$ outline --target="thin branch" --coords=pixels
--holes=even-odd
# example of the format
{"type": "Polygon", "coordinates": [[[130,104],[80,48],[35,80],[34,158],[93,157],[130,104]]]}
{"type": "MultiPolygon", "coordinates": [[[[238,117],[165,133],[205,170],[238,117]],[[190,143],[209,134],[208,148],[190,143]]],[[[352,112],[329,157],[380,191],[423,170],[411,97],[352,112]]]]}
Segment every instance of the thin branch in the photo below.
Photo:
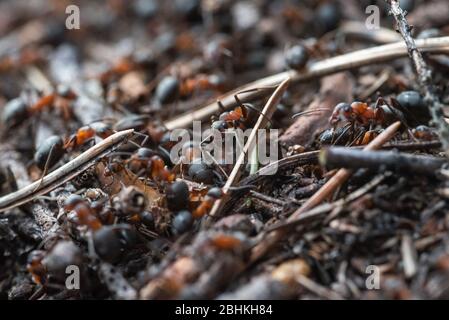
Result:
{"type": "Polygon", "coordinates": [[[36,197],[47,193],[53,190],[59,186],[69,181],[87,169],[100,161],[101,158],[113,151],[121,144],[133,134],[134,130],[132,129],[118,132],[97,144],[66,164],[37,181],[13,193],[7,195],[0,198],[0,212],[22,205],[32,200],[36,197]]]}
{"type": "Polygon", "coordinates": [[[432,72],[425,62],[421,53],[411,34],[412,27],[407,22],[404,11],[401,8],[398,0],[387,0],[385,1],[391,5],[391,12],[395,18],[398,29],[402,36],[407,47],[409,57],[412,60],[415,71],[418,77],[418,82],[424,95],[424,99],[429,107],[429,110],[432,116],[432,119],[436,126],[443,144],[443,147],[447,152],[449,148],[449,127],[444,118],[444,114],[442,105],[436,93],[436,90],[432,80],[432,72]]]}
{"type": "MultiPolygon", "coordinates": [[[[407,55],[407,48],[403,42],[398,42],[366,49],[356,51],[313,63],[307,70],[299,72],[294,70],[285,71],[265,78],[260,79],[235,89],[218,98],[222,103],[226,110],[237,106],[234,97],[235,94],[241,91],[251,90],[264,87],[274,87],[278,85],[287,78],[290,78],[292,85],[331,74],[363,66],[384,62],[403,57],[407,55]]],[[[165,125],[169,130],[177,128],[188,127],[194,120],[203,120],[208,118],[219,110],[217,103],[213,102],[195,111],[191,111],[165,123],[165,125]]],[[[440,37],[436,38],[422,39],[416,41],[416,46],[424,52],[435,53],[449,53],[449,37],[440,37]]],[[[240,94],[239,98],[242,102],[246,102],[265,97],[270,94],[271,90],[256,90],[240,94]]]]}

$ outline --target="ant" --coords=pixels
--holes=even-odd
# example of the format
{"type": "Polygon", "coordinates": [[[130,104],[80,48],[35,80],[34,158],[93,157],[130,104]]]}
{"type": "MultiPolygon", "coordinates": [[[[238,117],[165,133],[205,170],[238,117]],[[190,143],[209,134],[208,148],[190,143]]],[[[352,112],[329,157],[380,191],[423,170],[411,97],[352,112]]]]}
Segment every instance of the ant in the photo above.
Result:
{"type": "Polygon", "coordinates": [[[38,284],[45,285],[47,279],[46,278],[47,271],[45,266],[42,262],[42,261],[45,257],[45,251],[39,250],[33,250],[28,257],[27,269],[30,273],[32,276],[34,282],[38,284]]]}
{"type": "Polygon", "coordinates": [[[224,88],[223,89],[224,83],[223,78],[217,75],[198,74],[193,77],[185,79],[180,83],[179,88],[179,92],[180,96],[185,97],[192,95],[194,92],[199,91],[213,90],[221,92],[224,88]]]}
{"type": "MultiPolygon", "coordinates": [[[[342,122],[346,122],[347,126],[339,135],[338,140],[348,133],[349,128],[353,133],[357,126],[362,127],[360,132],[351,144],[357,141],[361,144],[367,144],[377,135],[377,131],[372,129],[376,126],[384,126],[398,119],[405,126],[410,137],[414,139],[431,139],[432,137],[428,130],[423,127],[412,131],[410,128],[419,124],[428,122],[430,117],[426,106],[422,97],[416,91],[407,91],[398,95],[397,99],[391,98],[389,103],[385,101],[382,97],[379,97],[374,105],[368,105],[367,103],[355,101],[350,104],[346,103],[340,103],[336,105],[329,120],[330,123],[333,127],[333,132],[336,133],[338,124],[342,122]]],[[[320,139],[327,140],[327,135],[323,135],[320,139]]]]}
{"type": "Polygon", "coordinates": [[[148,148],[141,147],[129,159],[125,161],[131,171],[137,174],[141,174],[142,173],[152,178],[153,180],[160,181],[172,182],[175,177],[174,173],[168,168],[165,162],[159,154],[157,154],[152,150],[148,148]]]}
{"type": "Polygon", "coordinates": [[[72,193],[65,201],[63,206],[64,210],[68,212],[72,211],[75,212],[78,224],[83,226],[87,226],[91,230],[95,232],[100,229],[103,225],[99,218],[97,216],[95,211],[88,202],[78,195],[72,193]]]}
{"type": "Polygon", "coordinates": [[[137,67],[137,65],[132,59],[125,57],[124,57],[115,63],[107,70],[99,75],[98,77],[101,83],[105,84],[120,76],[121,76],[133,70],[137,67]]]}
{"type": "Polygon", "coordinates": [[[12,100],[6,104],[2,116],[2,120],[10,129],[20,125],[32,116],[41,112],[48,107],[60,108],[63,112],[64,119],[69,119],[72,114],[70,108],[72,101],[77,97],[75,93],[66,86],[59,86],[55,92],[43,96],[35,103],[31,105],[26,104],[23,98],[17,98],[12,100]]]}
{"type": "Polygon", "coordinates": [[[437,138],[437,136],[435,132],[429,127],[424,125],[420,125],[413,129],[412,128],[412,133],[415,138],[419,140],[430,141],[436,138],[437,138]]]}
{"type": "Polygon", "coordinates": [[[368,125],[377,124],[381,124],[385,121],[385,117],[383,109],[379,108],[377,103],[373,108],[366,103],[357,101],[350,104],[346,103],[341,103],[337,104],[333,111],[329,121],[331,125],[335,127],[342,121],[348,122],[352,125],[356,124],[356,123],[364,126],[368,125]]]}
{"type": "Polygon", "coordinates": [[[80,248],[71,241],[69,240],[61,240],[56,242],[48,252],[41,250],[32,251],[28,257],[27,269],[31,274],[34,282],[43,286],[48,287],[51,282],[52,287],[58,287],[59,284],[64,283],[66,276],[66,269],[68,265],[77,265],[81,267],[83,262],[83,254],[80,248]]]}

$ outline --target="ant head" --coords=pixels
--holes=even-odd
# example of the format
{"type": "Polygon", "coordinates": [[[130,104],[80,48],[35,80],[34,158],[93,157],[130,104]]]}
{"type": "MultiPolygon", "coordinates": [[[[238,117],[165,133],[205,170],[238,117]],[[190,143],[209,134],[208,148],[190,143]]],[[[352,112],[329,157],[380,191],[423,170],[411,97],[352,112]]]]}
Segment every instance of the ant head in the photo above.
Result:
{"type": "Polygon", "coordinates": [[[330,124],[336,126],[339,122],[344,121],[348,121],[352,120],[353,116],[353,111],[351,106],[347,103],[340,103],[335,107],[330,119],[330,124]]]}

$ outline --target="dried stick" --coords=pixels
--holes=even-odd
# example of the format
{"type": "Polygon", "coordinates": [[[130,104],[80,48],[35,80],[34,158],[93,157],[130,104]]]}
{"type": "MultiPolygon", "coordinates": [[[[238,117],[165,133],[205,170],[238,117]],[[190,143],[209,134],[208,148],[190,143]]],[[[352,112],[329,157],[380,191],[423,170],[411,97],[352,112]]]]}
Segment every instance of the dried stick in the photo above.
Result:
{"type": "Polygon", "coordinates": [[[341,167],[354,169],[359,168],[363,168],[378,169],[384,166],[388,169],[404,172],[410,172],[429,175],[434,175],[441,166],[447,162],[447,159],[430,156],[417,155],[400,153],[392,151],[364,151],[341,147],[332,147],[322,151],[319,157],[321,165],[331,168],[341,168],[341,167]]]}
{"type": "Polygon", "coordinates": [[[218,215],[225,202],[230,189],[235,183],[237,183],[241,174],[241,169],[244,163],[245,158],[256,145],[257,133],[259,129],[264,129],[268,121],[272,116],[276,107],[287,88],[290,82],[290,78],[286,78],[277,88],[265,105],[257,122],[252,130],[250,135],[238,158],[228,179],[222,189],[224,194],[223,198],[216,201],[213,206],[209,215],[211,218],[218,215]]]}
{"type": "Polygon", "coordinates": [[[444,114],[442,105],[436,93],[435,87],[432,81],[432,72],[427,65],[412,36],[411,35],[411,28],[406,19],[404,11],[401,8],[398,0],[386,0],[386,2],[390,4],[392,13],[396,21],[397,27],[402,36],[407,47],[409,57],[411,58],[416,73],[418,77],[418,82],[424,95],[424,99],[428,106],[433,120],[438,130],[445,151],[449,151],[449,127],[444,118],[444,114]]]}
{"type": "MultiPolygon", "coordinates": [[[[352,173],[352,171],[347,169],[340,169],[336,174],[321,187],[322,188],[310,198],[288,218],[288,221],[297,219],[300,215],[318,205],[331,195],[334,191],[346,181],[348,180],[352,173]]],[[[286,232],[282,230],[276,230],[266,235],[266,237],[257,245],[253,248],[251,256],[251,261],[254,262],[261,258],[264,254],[272,248],[274,244],[285,236],[286,232]]],[[[364,148],[364,150],[375,150],[379,148],[393,137],[401,125],[401,122],[396,122],[391,125],[383,132],[364,148]]]]}
{"type": "MultiPolygon", "coordinates": [[[[300,72],[293,70],[283,72],[264,78],[255,81],[235,89],[218,98],[222,102],[225,109],[229,109],[237,105],[233,96],[238,92],[264,87],[274,87],[278,85],[287,78],[291,79],[292,84],[295,84],[335,73],[367,65],[388,61],[402,57],[407,56],[407,48],[403,42],[398,42],[366,49],[356,51],[313,63],[306,71],[300,72]]],[[[165,123],[165,125],[169,130],[177,128],[187,127],[195,120],[202,120],[208,118],[219,110],[217,103],[213,102],[197,110],[191,111],[165,123]]],[[[449,53],[449,37],[440,37],[436,38],[422,39],[416,41],[416,46],[424,52],[435,53],[449,53]]],[[[240,94],[239,98],[242,102],[246,102],[267,96],[271,92],[268,90],[257,90],[240,94]]]]}
{"type": "Polygon", "coordinates": [[[97,144],[66,164],[37,181],[13,193],[7,195],[0,198],[0,212],[22,205],[32,200],[36,197],[47,193],[53,190],[59,186],[69,181],[81,173],[101,160],[101,158],[113,151],[122,143],[132,135],[135,130],[131,129],[118,132],[97,144]]]}

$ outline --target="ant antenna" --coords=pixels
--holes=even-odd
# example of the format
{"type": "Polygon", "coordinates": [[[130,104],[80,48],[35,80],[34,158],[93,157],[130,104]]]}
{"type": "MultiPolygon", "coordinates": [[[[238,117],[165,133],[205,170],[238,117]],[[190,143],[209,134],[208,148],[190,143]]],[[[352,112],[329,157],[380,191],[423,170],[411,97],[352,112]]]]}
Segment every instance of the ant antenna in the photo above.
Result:
{"type": "Polygon", "coordinates": [[[34,191],[35,191],[40,188],[47,173],[48,172],[50,160],[52,156],[54,149],[54,145],[53,145],[50,150],[49,155],[47,157],[43,172],[41,177],[39,185],[38,185],[34,191]]]}

